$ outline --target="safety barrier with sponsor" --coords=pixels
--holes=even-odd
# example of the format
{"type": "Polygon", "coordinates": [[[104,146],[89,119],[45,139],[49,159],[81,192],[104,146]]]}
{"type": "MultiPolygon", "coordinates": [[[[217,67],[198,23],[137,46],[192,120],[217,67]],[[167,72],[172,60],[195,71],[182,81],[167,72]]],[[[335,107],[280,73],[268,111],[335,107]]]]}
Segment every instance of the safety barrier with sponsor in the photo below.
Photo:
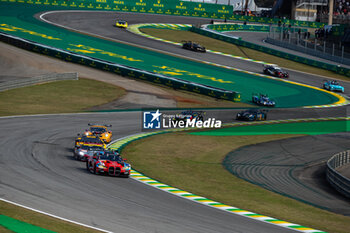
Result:
{"type": "Polygon", "coordinates": [[[192,27],[190,31],[203,35],[230,43],[241,46],[256,50],[286,59],[301,63],[319,68],[335,72],[336,73],[350,77],[350,69],[339,66],[326,63],[310,59],[295,55],[277,50],[245,41],[240,40],[235,37],[228,35],[206,28],[202,28],[192,27]]]}
{"type": "Polygon", "coordinates": [[[172,0],[0,0],[3,2],[14,2],[38,5],[47,5],[78,9],[101,10],[146,13],[172,15],[198,17],[210,18],[215,19],[224,19],[237,21],[261,23],[266,24],[281,24],[299,27],[320,28],[326,25],[325,23],[302,21],[283,19],[269,18],[265,17],[247,16],[233,14],[233,9],[232,5],[228,6],[229,5],[214,4],[199,2],[172,0]]]}
{"type": "MultiPolygon", "coordinates": [[[[245,24],[238,24],[227,23],[223,24],[213,24],[207,25],[207,28],[212,30],[219,31],[246,31],[265,32],[269,32],[270,30],[270,25],[256,25],[249,24],[251,25],[245,24]]],[[[299,30],[299,28],[291,27],[292,28],[273,27],[273,30],[276,32],[280,32],[282,28],[283,29],[287,29],[291,31],[291,32],[295,32],[299,30]]],[[[307,31],[307,29],[301,29],[301,32],[303,32],[307,31]]]]}
{"type": "Polygon", "coordinates": [[[4,82],[0,83],[0,92],[3,91],[17,88],[29,86],[42,83],[57,81],[70,80],[78,80],[78,74],[76,73],[54,73],[52,74],[47,74],[35,77],[29,78],[18,79],[4,82]]]}
{"type": "Polygon", "coordinates": [[[341,168],[340,167],[350,163],[350,150],[342,152],[341,152],[332,156],[327,162],[327,179],[330,184],[338,191],[347,197],[350,198],[350,179],[344,176],[337,171],[337,168],[341,168]]]}
{"type": "Polygon", "coordinates": [[[209,96],[214,98],[240,102],[240,93],[212,87],[192,82],[179,79],[158,74],[126,66],[105,61],[87,56],[81,55],[64,50],[55,48],[13,36],[4,33],[0,33],[0,41],[31,51],[57,58],[62,60],[85,65],[94,68],[141,80],[143,80],[166,86],[175,89],[188,91],[209,96]]]}

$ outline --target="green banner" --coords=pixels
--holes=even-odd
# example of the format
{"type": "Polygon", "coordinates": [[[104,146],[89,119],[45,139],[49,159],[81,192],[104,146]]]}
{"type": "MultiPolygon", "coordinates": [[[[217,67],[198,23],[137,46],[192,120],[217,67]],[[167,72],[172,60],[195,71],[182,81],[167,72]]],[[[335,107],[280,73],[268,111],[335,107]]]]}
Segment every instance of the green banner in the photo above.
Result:
{"type": "MultiPolygon", "coordinates": [[[[268,25],[253,25],[235,24],[210,24],[212,25],[208,25],[207,28],[217,31],[248,31],[265,32],[269,32],[270,28],[270,26],[268,25]]],[[[300,29],[299,28],[295,28],[291,27],[292,28],[287,27],[283,28],[283,27],[272,27],[274,32],[279,32],[283,29],[283,30],[287,30],[293,32],[294,32],[300,29]]],[[[303,32],[307,31],[307,29],[301,29],[302,33],[303,32]]]]}
{"type": "Polygon", "coordinates": [[[251,16],[233,15],[233,6],[197,2],[193,2],[173,0],[0,0],[3,2],[14,2],[31,4],[36,5],[48,5],[66,7],[76,9],[103,10],[146,13],[156,14],[177,15],[181,16],[202,17],[216,19],[221,19],[268,24],[276,24],[280,23],[288,26],[318,28],[325,26],[324,23],[301,21],[281,19],[269,18],[251,16]]]}

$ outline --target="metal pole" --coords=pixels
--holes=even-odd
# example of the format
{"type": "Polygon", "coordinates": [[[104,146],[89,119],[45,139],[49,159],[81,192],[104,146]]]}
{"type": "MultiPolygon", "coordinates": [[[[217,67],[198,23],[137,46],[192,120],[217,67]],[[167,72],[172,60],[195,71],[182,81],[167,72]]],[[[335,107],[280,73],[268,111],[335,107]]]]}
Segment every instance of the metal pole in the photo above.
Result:
{"type": "Polygon", "coordinates": [[[280,28],[280,39],[281,41],[283,37],[282,36],[283,31],[281,27],[280,28]]]}
{"type": "Polygon", "coordinates": [[[329,0],[329,8],[328,21],[328,25],[332,25],[333,23],[333,18],[334,4],[334,0],[329,0]]]}
{"type": "Polygon", "coordinates": [[[335,44],[333,43],[332,57],[333,55],[334,57],[335,44]]]}
{"type": "Polygon", "coordinates": [[[323,52],[324,54],[326,50],[326,41],[324,41],[323,52]]]}
{"type": "Polygon", "coordinates": [[[305,52],[307,49],[307,40],[303,41],[305,42],[305,52]]]}
{"type": "Polygon", "coordinates": [[[317,40],[317,39],[315,39],[314,49],[316,52],[317,40]]]}
{"type": "Polygon", "coordinates": [[[292,34],[290,31],[288,35],[289,35],[289,44],[291,44],[291,40],[292,34]]]}
{"type": "Polygon", "coordinates": [[[342,61],[343,63],[344,55],[344,46],[342,46],[342,61]]]}

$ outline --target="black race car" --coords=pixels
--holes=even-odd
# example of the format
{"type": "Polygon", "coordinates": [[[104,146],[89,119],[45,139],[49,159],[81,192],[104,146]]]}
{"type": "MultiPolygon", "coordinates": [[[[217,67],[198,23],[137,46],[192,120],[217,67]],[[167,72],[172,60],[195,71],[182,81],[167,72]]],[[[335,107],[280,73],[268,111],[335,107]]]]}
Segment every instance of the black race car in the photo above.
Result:
{"type": "Polygon", "coordinates": [[[254,121],[262,121],[267,119],[267,112],[266,110],[254,109],[250,109],[242,111],[236,114],[236,120],[254,121]]]}
{"type": "Polygon", "coordinates": [[[276,65],[264,65],[264,69],[263,70],[264,74],[265,74],[281,78],[289,78],[289,76],[288,72],[287,72],[283,70],[279,67],[276,65]]]}
{"type": "Polygon", "coordinates": [[[202,52],[206,52],[206,51],[205,47],[204,47],[197,43],[190,41],[182,41],[182,48],[194,51],[202,52]]]}

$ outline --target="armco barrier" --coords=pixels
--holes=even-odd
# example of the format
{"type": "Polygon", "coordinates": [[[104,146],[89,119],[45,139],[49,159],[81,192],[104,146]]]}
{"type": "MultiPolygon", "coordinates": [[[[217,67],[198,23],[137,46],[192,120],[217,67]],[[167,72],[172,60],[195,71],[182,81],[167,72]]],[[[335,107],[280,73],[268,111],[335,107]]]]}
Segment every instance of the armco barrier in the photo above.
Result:
{"type": "Polygon", "coordinates": [[[221,89],[175,78],[141,70],[135,68],[109,62],[78,54],[44,45],[40,44],[4,33],[0,33],[0,41],[31,51],[57,58],[62,60],[76,63],[106,71],[133,78],[152,82],[158,84],[164,85],[176,89],[183,90],[205,95],[215,98],[238,102],[240,99],[240,93],[221,89]]]}
{"type": "Polygon", "coordinates": [[[246,47],[252,49],[290,60],[308,65],[327,70],[332,71],[336,73],[350,77],[350,69],[314,60],[302,57],[284,52],[259,45],[249,42],[237,39],[236,37],[231,36],[212,30],[206,28],[202,28],[192,27],[190,31],[203,35],[230,43],[240,46],[246,47]]]}
{"type": "Polygon", "coordinates": [[[54,73],[52,74],[47,74],[35,77],[29,78],[18,79],[4,82],[0,83],[0,92],[3,91],[17,88],[29,86],[42,83],[55,81],[70,80],[78,80],[78,74],[76,73],[54,73]]]}
{"type": "Polygon", "coordinates": [[[336,169],[342,166],[350,163],[350,150],[342,152],[341,152],[331,157],[327,162],[327,179],[330,184],[338,191],[347,197],[350,198],[350,179],[340,174],[336,169]]]}
{"type": "Polygon", "coordinates": [[[299,27],[320,28],[326,25],[324,23],[281,19],[262,17],[237,15],[233,14],[233,8],[232,6],[199,2],[194,2],[174,0],[2,0],[2,2],[14,2],[31,4],[36,5],[47,5],[65,7],[72,9],[91,10],[100,10],[115,11],[132,12],[185,16],[210,18],[213,19],[223,19],[246,22],[252,22],[266,24],[277,24],[279,23],[299,27]]]}

